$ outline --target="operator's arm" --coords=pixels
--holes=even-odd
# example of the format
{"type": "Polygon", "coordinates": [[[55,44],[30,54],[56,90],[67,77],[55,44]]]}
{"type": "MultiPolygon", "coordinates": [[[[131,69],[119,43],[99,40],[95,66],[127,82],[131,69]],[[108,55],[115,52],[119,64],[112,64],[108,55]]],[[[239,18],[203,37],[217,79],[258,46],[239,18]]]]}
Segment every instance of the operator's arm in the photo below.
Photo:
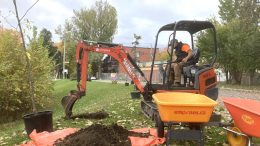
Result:
{"type": "Polygon", "coordinates": [[[190,57],[191,59],[192,55],[192,51],[189,46],[190,45],[186,44],[184,46],[183,44],[182,50],[188,53],[188,54],[184,59],[183,57],[182,62],[187,62],[190,57]]]}

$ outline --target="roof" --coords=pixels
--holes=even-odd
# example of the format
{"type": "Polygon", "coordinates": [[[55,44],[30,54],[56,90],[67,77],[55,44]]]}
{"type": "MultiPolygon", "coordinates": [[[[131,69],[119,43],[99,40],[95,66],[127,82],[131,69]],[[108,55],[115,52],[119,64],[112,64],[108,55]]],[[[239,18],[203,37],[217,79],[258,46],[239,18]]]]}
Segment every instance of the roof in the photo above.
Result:
{"type": "MultiPolygon", "coordinates": [[[[141,62],[148,62],[152,60],[151,53],[152,48],[151,50],[151,48],[137,47],[136,50],[139,54],[138,60],[141,62]]],[[[132,57],[134,56],[133,47],[127,47],[125,48],[126,50],[130,55],[132,57]]]]}
{"type": "Polygon", "coordinates": [[[173,31],[176,25],[176,31],[187,31],[191,34],[193,34],[199,31],[206,29],[211,28],[215,29],[214,25],[211,22],[207,21],[196,21],[186,20],[182,20],[184,21],[180,21],[173,23],[168,24],[163,26],[159,29],[158,33],[162,31],[173,31]]]}

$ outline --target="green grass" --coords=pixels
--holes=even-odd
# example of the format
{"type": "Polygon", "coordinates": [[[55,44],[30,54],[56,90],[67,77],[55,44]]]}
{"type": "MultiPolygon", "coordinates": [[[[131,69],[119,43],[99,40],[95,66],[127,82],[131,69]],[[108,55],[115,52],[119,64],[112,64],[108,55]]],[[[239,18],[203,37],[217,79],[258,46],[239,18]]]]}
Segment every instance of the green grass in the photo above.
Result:
{"type": "MultiPolygon", "coordinates": [[[[106,111],[109,115],[109,117],[101,120],[91,120],[85,119],[65,120],[64,117],[64,112],[62,106],[60,102],[63,96],[67,95],[70,90],[76,89],[76,81],[64,80],[60,80],[55,82],[54,91],[54,97],[51,102],[50,106],[46,109],[51,109],[53,112],[53,124],[54,130],[61,129],[68,127],[82,128],[87,126],[90,123],[99,123],[106,124],[117,123],[129,129],[136,127],[141,127],[146,126],[152,127],[152,121],[144,116],[140,111],[140,100],[132,100],[130,96],[130,91],[133,90],[133,86],[125,86],[122,84],[116,84],[96,82],[88,82],[86,95],[77,101],[74,106],[73,111],[74,114],[79,114],[89,112],[96,112],[102,110],[106,111]]],[[[27,136],[24,130],[24,127],[22,119],[17,121],[4,124],[0,125],[0,145],[12,145],[19,144],[24,141],[28,140],[27,136]]]]}
{"type": "MultiPolygon", "coordinates": [[[[76,81],[64,80],[55,81],[54,90],[54,97],[51,102],[51,103],[47,109],[51,109],[53,112],[53,124],[54,130],[66,128],[68,127],[83,128],[93,123],[97,123],[106,124],[116,123],[129,129],[141,127],[153,127],[154,125],[152,121],[144,116],[141,112],[140,107],[140,101],[142,101],[138,99],[132,100],[129,93],[133,90],[133,86],[125,86],[122,84],[116,84],[97,82],[93,81],[87,83],[87,90],[86,95],[77,101],[74,106],[73,111],[74,114],[79,114],[89,112],[96,112],[102,110],[106,111],[109,115],[109,117],[101,120],[82,119],[68,120],[64,120],[64,112],[60,102],[63,96],[67,95],[70,90],[76,89],[76,81]]],[[[22,143],[23,141],[27,141],[29,140],[24,130],[23,120],[17,120],[17,121],[5,124],[0,125],[0,145],[13,145],[22,143]]],[[[216,127],[210,127],[205,129],[206,140],[205,145],[223,145],[226,140],[225,132],[222,128],[216,127]]],[[[177,145],[187,145],[187,141],[182,143],[178,142],[177,145]]],[[[188,145],[192,145],[192,143],[188,143],[188,145]]]]}

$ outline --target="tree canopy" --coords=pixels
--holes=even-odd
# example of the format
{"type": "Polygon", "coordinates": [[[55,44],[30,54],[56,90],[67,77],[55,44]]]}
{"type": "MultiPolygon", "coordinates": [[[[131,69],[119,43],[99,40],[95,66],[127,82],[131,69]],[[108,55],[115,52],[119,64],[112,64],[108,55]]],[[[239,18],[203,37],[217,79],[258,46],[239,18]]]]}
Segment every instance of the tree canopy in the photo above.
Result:
{"type": "MultiPolygon", "coordinates": [[[[59,26],[56,31],[66,43],[66,48],[67,59],[69,60],[69,64],[67,66],[71,74],[75,74],[75,45],[78,40],[90,40],[95,41],[112,42],[112,41],[117,30],[117,12],[115,8],[106,1],[99,0],[95,4],[95,5],[90,8],[82,8],[79,10],[74,10],[74,16],[70,19],[66,21],[63,27],[59,26]]],[[[89,55],[89,62],[91,65],[92,70],[94,75],[97,73],[101,62],[102,54],[90,52],[89,55]]]]}
{"type": "Polygon", "coordinates": [[[114,36],[117,29],[117,10],[106,1],[97,1],[94,6],[88,9],[86,8],[82,8],[79,10],[74,10],[74,15],[75,15],[72,19],[73,22],[76,28],[76,32],[78,40],[79,39],[90,40],[97,41],[112,42],[114,36]]]}
{"type": "Polygon", "coordinates": [[[60,70],[62,69],[62,57],[61,52],[56,46],[55,47],[53,42],[52,39],[52,33],[48,30],[45,28],[43,28],[40,32],[39,36],[42,40],[43,41],[43,45],[48,51],[48,57],[53,61],[55,66],[54,70],[56,74],[61,74],[60,70]]]}
{"type": "MultiPolygon", "coordinates": [[[[220,49],[218,57],[218,64],[225,70],[227,78],[227,83],[234,83],[241,84],[241,78],[244,73],[249,74],[252,81],[255,72],[260,69],[259,67],[260,45],[259,41],[260,25],[260,5],[256,4],[256,0],[220,0],[219,13],[221,20],[219,23],[214,17],[211,21],[215,24],[217,31],[218,48],[220,49]],[[230,76],[227,75],[230,74],[230,76]]],[[[209,31],[201,33],[198,37],[198,46],[204,50],[207,54],[208,50],[207,49],[209,45],[208,42],[210,42],[209,31]]]]}

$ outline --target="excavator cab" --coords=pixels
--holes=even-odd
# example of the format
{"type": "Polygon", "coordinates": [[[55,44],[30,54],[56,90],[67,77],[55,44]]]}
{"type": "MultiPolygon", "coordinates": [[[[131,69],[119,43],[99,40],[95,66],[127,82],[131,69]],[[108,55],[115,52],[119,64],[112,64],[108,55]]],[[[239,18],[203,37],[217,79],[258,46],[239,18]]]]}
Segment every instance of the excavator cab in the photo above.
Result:
{"type": "Polygon", "coordinates": [[[189,21],[183,20],[185,21],[180,21],[162,26],[157,33],[155,42],[155,46],[153,52],[153,58],[151,67],[150,78],[149,82],[152,90],[159,92],[164,92],[165,90],[174,92],[174,91],[198,93],[200,94],[204,94],[212,98],[212,99],[216,99],[218,94],[218,90],[216,86],[217,80],[215,72],[213,66],[216,60],[217,54],[217,50],[216,33],[214,25],[210,22],[206,21],[189,21]],[[174,48],[172,45],[171,40],[175,40],[178,32],[186,32],[190,37],[190,47],[192,50],[192,56],[184,65],[182,69],[182,76],[183,81],[180,87],[173,87],[171,79],[174,71],[172,65],[172,64],[177,62],[172,56],[174,56],[174,48]],[[212,58],[211,62],[202,64],[200,61],[201,50],[195,46],[194,39],[199,32],[206,31],[204,30],[208,30],[212,31],[212,40],[211,44],[213,44],[212,51],[212,58]],[[160,45],[160,35],[165,32],[169,32],[168,42],[169,46],[172,46],[167,48],[167,53],[168,55],[167,60],[163,61],[156,58],[160,52],[159,48],[161,48],[160,45]],[[157,70],[160,70],[158,75],[157,70]]]}

